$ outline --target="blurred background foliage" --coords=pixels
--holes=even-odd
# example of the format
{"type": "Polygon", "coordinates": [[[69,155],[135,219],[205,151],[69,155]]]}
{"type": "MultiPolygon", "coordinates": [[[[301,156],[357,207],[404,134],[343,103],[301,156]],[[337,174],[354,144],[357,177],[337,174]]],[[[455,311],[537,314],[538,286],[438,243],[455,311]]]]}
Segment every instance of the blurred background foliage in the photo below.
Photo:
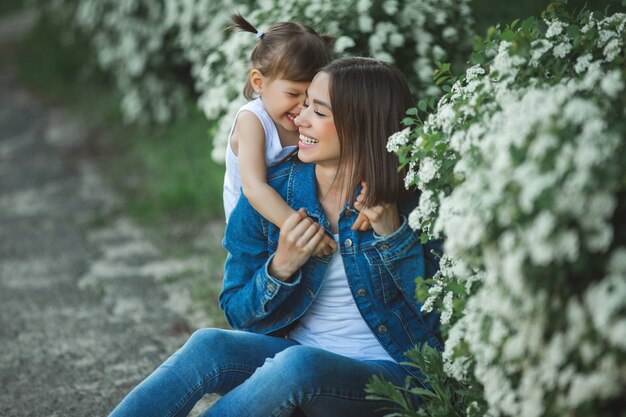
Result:
{"type": "MultiPolygon", "coordinates": [[[[121,97],[110,74],[102,71],[87,39],[74,34],[43,13],[33,28],[10,52],[16,61],[22,81],[35,90],[52,103],[60,103],[69,107],[84,119],[93,131],[104,161],[103,167],[109,178],[125,198],[127,211],[144,224],[160,225],[171,219],[197,225],[223,216],[221,196],[222,192],[223,166],[213,161],[211,155],[217,122],[206,119],[193,98],[188,98],[184,105],[186,109],[178,119],[166,124],[125,124],[119,105],[121,97]]],[[[474,31],[479,36],[485,33],[490,26],[509,23],[515,19],[539,14],[548,4],[549,0],[529,0],[522,2],[505,2],[494,0],[475,0],[469,2],[474,20],[474,31]]],[[[0,16],[7,18],[33,6],[33,0],[4,0],[0,5],[0,16]]],[[[573,9],[580,8],[586,3],[592,8],[601,9],[609,6],[610,0],[572,0],[568,3],[573,9]]],[[[464,68],[452,68],[453,73],[460,73],[464,68]]]]}

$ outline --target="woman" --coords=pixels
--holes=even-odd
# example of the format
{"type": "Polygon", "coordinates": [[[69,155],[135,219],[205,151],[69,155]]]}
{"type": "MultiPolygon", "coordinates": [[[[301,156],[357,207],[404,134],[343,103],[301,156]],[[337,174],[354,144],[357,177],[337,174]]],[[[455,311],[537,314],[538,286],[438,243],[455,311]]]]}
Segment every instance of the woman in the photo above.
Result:
{"type": "Polygon", "coordinates": [[[300,133],[298,162],[289,162],[270,169],[267,182],[298,212],[291,215],[280,229],[261,217],[243,197],[231,214],[223,243],[228,252],[220,304],[235,331],[208,329],[196,331],[185,345],[142,383],[119,405],[112,415],[187,415],[203,394],[211,392],[223,395],[204,415],[211,416],[290,416],[297,410],[308,416],[374,416],[388,403],[366,400],[364,387],[374,373],[400,385],[412,370],[400,365],[408,348],[425,342],[440,348],[437,316],[423,315],[414,299],[416,276],[431,277],[437,270],[436,245],[421,245],[418,234],[408,227],[406,215],[418,202],[404,191],[396,157],[386,152],[386,138],[401,128],[400,122],[413,101],[403,75],[390,65],[368,58],[339,59],[320,70],[309,87],[303,108],[296,120],[300,133]],[[330,257],[311,256],[325,233],[333,234],[340,249],[330,257]],[[360,211],[368,218],[373,231],[351,230],[360,211]]]}

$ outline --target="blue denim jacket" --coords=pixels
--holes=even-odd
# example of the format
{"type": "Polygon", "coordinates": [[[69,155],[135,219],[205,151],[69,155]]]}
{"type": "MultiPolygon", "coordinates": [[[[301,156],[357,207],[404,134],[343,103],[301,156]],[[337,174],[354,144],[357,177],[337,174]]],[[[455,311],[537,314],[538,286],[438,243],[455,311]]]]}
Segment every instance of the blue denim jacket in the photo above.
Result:
{"type": "MultiPolygon", "coordinates": [[[[376,236],[371,230],[365,232],[349,230],[359,213],[346,205],[338,217],[339,248],[354,299],[364,319],[383,347],[399,363],[408,360],[403,354],[415,345],[426,342],[441,350],[438,314],[423,314],[415,298],[415,277],[432,277],[438,269],[438,258],[431,251],[441,254],[441,246],[438,242],[420,243],[419,234],[409,227],[406,219],[413,206],[399,206],[403,222],[397,231],[386,237],[376,236]]],[[[223,289],[219,297],[220,307],[224,310],[228,323],[236,329],[265,334],[279,334],[305,314],[321,287],[331,256],[310,258],[288,283],[281,281],[268,274],[268,266],[277,248],[280,230],[261,216],[242,195],[228,222],[223,243],[228,252],[225,268],[223,289]]],[[[317,198],[314,164],[287,162],[271,168],[268,173],[268,182],[293,209],[305,208],[310,217],[332,233],[324,212],[317,198]]],[[[415,369],[407,368],[409,372],[415,374],[415,369]]]]}

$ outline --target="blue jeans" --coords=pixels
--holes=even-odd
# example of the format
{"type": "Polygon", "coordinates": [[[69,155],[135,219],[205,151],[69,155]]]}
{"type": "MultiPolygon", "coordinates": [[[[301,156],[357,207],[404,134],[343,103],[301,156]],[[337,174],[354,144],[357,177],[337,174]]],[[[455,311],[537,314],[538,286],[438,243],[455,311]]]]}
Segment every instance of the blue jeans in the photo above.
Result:
{"type": "Polygon", "coordinates": [[[168,359],[147,378],[131,391],[109,417],[132,416],[186,416],[205,393],[216,393],[222,396],[204,415],[226,417],[235,416],[250,417],[291,416],[297,408],[308,417],[357,416],[373,416],[384,415],[379,409],[392,405],[382,401],[365,400],[364,387],[375,373],[396,384],[402,385],[407,374],[399,365],[391,361],[361,361],[334,354],[324,350],[301,345],[289,339],[238,331],[214,329],[203,329],[195,332],[180,350],[168,359]]]}

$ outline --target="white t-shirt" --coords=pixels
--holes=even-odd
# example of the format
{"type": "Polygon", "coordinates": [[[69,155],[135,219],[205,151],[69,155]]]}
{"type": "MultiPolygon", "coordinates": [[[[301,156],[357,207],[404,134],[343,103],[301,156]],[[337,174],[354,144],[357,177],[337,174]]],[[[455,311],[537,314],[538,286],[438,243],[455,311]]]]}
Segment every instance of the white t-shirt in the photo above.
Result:
{"type": "Polygon", "coordinates": [[[283,147],[280,140],[276,126],[270,116],[265,109],[260,98],[257,98],[241,107],[236,116],[228,136],[228,139],[225,162],[226,168],[224,183],[223,197],[225,216],[227,221],[238,200],[241,195],[241,188],[242,184],[240,175],[238,157],[233,151],[231,145],[231,139],[236,121],[239,115],[243,111],[249,111],[256,115],[261,122],[265,133],[265,158],[266,166],[270,167],[280,162],[293,152],[297,146],[291,146],[283,147]]]}
{"type": "MultiPolygon", "coordinates": [[[[342,258],[340,252],[335,252],[331,259],[322,287],[312,304],[305,314],[299,321],[297,327],[290,332],[289,338],[303,345],[321,348],[344,356],[360,360],[393,360],[373,334],[362,317],[356,305],[347,280],[342,258]]],[[[335,235],[336,241],[339,236],[335,235]]]]}

